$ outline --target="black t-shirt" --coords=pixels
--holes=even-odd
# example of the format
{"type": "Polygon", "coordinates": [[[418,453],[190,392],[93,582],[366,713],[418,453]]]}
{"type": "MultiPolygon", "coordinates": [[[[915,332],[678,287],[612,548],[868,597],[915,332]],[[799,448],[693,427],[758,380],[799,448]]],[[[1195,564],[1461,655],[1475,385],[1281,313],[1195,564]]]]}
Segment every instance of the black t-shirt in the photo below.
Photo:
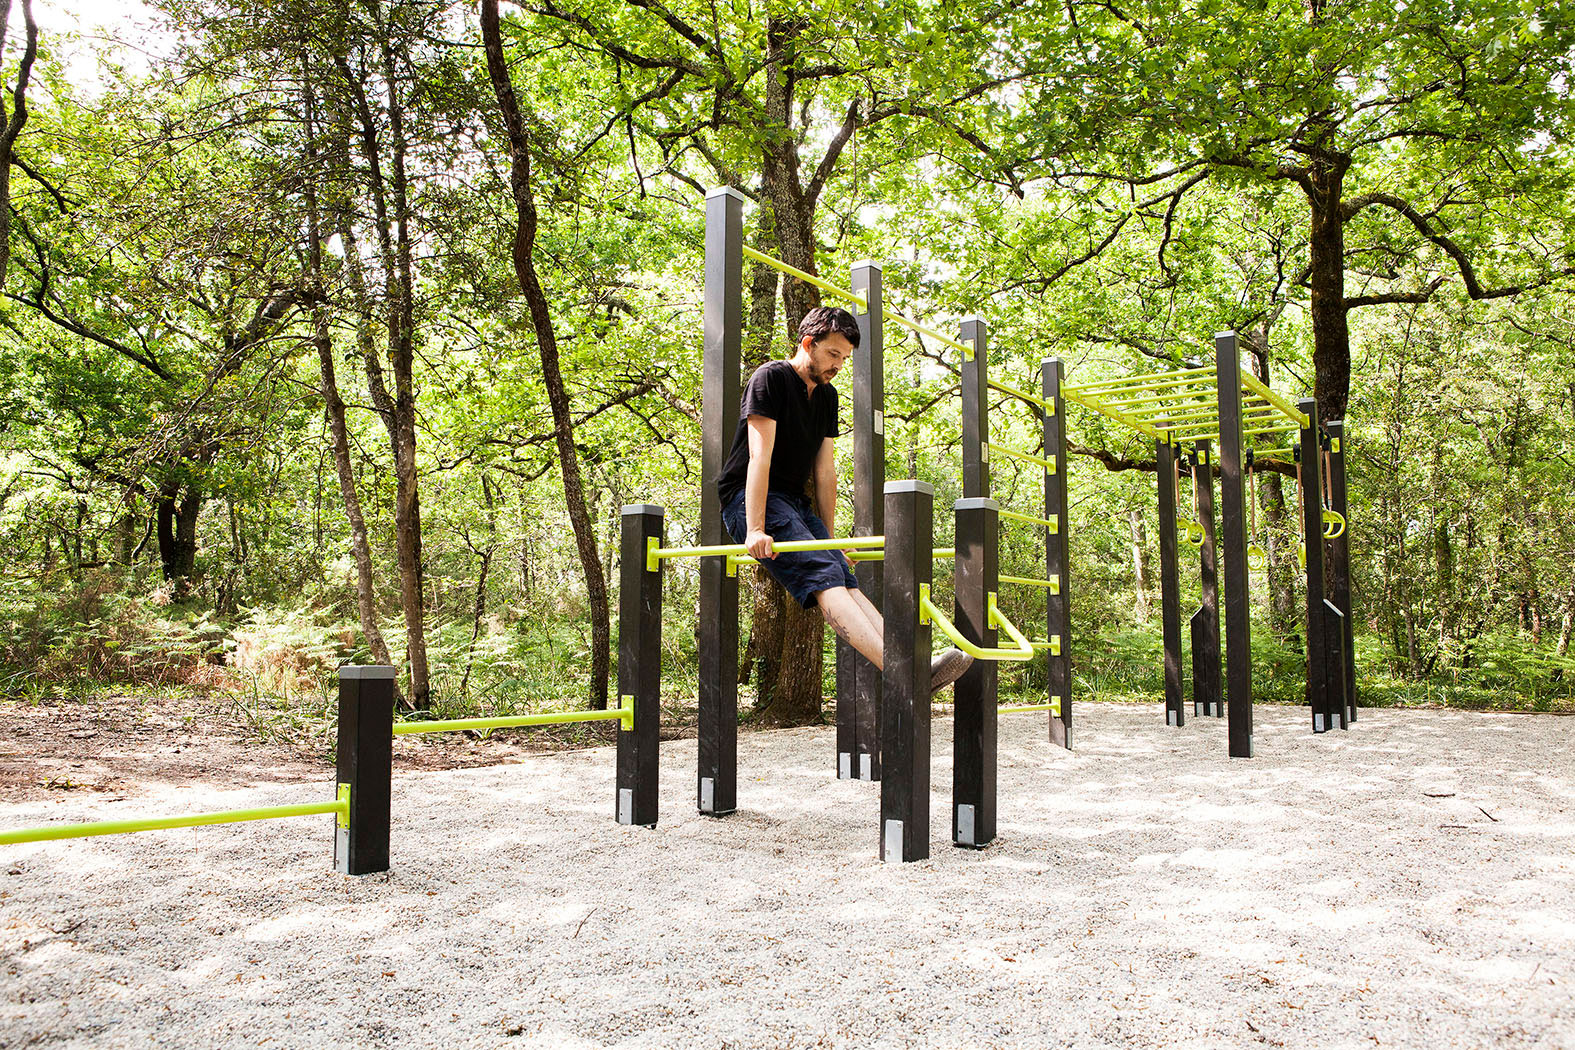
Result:
{"type": "Polygon", "coordinates": [[[746,484],[749,456],[747,418],[753,414],[776,420],[776,434],[770,466],[769,491],[801,497],[824,438],[838,436],[838,398],[836,389],[829,384],[816,384],[812,397],[789,362],[779,359],[760,366],[749,379],[742,397],[737,428],[727,460],[717,481],[721,503],[726,506],[746,484]]]}

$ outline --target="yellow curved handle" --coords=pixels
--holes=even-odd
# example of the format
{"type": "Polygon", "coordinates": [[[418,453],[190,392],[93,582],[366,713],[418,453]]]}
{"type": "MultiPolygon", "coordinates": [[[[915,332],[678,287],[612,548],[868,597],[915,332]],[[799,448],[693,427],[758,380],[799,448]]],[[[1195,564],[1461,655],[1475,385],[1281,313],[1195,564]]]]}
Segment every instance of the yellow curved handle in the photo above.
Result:
{"type": "Polygon", "coordinates": [[[1200,523],[1193,521],[1187,521],[1178,526],[1178,531],[1183,528],[1185,529],[1187,543],[1194,548],[1201,548],[1205,538],[1205,532],[1203,527],[1200,523]]]}
{"type": "Polygon", "coordinates": [[[1251,543],[1247,548],[1247,557],[1249,569],[1256,570],[1262,570],[1267,564],[1267,553],[1262,547],[1251,543]]]}
{"type": "Polygon", "coordinates": [[[1305,542],[1298,543],[1298,561],[1301,568],[1306,569],[1307,550],[1305,542]]]}
{"type": "Polygon", "coordinates": [[[1332,539],[1340,537],[1346,532],[1346,518],[1338,512],[1328,509],[1323,509],[1323,536],[1327,539],[1332,539]]]}

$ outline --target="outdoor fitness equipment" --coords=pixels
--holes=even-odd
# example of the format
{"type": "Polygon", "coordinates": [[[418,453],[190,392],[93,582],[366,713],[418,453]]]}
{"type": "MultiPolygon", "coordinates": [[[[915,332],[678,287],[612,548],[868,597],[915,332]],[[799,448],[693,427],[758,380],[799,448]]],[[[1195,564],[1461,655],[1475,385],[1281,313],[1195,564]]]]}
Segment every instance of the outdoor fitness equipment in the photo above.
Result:
{"type": "Polygon", "coordinates": [[[1228,714],[1229,753],[1236,758],[1252,756],[1250,633],[1247,570],[1252,549],[1246,519],[1242,471],[1250,451],[1258,461],[1305,449],[1314,453],[1298,455],[1302,534],[1324,538],[1306,545],[1308,658],[1307,691],[1315,733],[1346,725],[1356,717],[1354,650],[1351,634],[1344,461],[1341,422],[1316,420],[1316,402],[1306,399],[1293,404],[1240,367],[1237,336],[1225,331],[1214,338],[1214,363],[1063,388],[1064,398],[1154,439],[1159,479],[1160,536],[1167,723],[1183,725],[1179,599],[1177,592],[1177,494],[1173,479],[1182,447],[1190,446],[1198,516],[1206,531],[1202,548],[1203,606],[1192,620],[1195,712],[1228,714]],[[1222,521],[1222,574],[1214,570],[1212,441],[1217,441],[1222,521]],[[1219,688],[1218,576],[1222,575],[1225,589],[1225,676],[1219,688]],[[1248,444],[1297,434],[1296,445],[1255,451],[1248,444]],[[1331,567],[1332,587],[1326,597],[1324,571],[1325,546],[1331,567]]]}
{"type": "MultiPolygon", "coordinates": [[[[63,824],[0,832],[0,845],[5,845],[318,814],[335,814],[335,865],[341,873],[359,875],[388,870],[390,853],[392,737],[398,735],[598,721],[618,721],[616,819],[622,824],[656,824],[656,754],[659,712],[652,683],[627,681],[620,670],[620,686],[633,685],[651,700],[637,705],[633,693],[622,695],[620,707],[613,710],[448,720],[393,722],[395,668],[388,666],[346,666],[339,669],[336,798],[326,801],[174,816],[63,824]]],[[[650,600],[642,579],[635,580],[636,601],[650,600]]],[[[623,615],[631,613],[626,589],[623,615]]]]}
{"type": "MultiPolygon", "coordinates": [[[[1065,538],[1060,527],[1066,504],[1060,362],[1043,363],[1041,396],[989,380],[984,321],[967,318],[955,340],[883,307],[881,268],[869,262],[855,265],[846,290],[744,246],[743,195],[726,187],[707,195],[705,284],[702,477],[718,477],[737,425],[741,380],[743,260],[753,258],[851,303],[862,334],[853,358],[853,538],[819,542],[827,549],[852,549],[860,588],[882,608],[886,628],[884,673],[845,646],[838,648],[838,777],[882,780],[881,851],[886,860],[914,860],[928,855],[928,642],[931,625],[986,654],[955,685],[954,842],[983,847],[995,835],[996,660],[1046,658],[1049,702],[1022,708],[1048,713],[1050,740],[1070,747],[1070,670],[1065,538]],[[943,554],[934,547],[929,487],[917,482],[887,482],[884,475],[883,337],[885,321],[905,326],[961,353],[964,499],[957,504],[957,543],[943,554]],[[987,394],[993,388],[1038,408],[1044,429],[1044,456],[995,446],[997,452],[1044,472],[1045,501],[1042,515],[1000,508],[989,500],[987,394]],[[1046,537],[1045,577],[998,577],[995,555],[1001,518],[1038,527],[1046,537]],[[1047,637],[1035,642],[1007,623],[993,597],[1001,583],[1038,587],[1046,594],[1047,637]],[[956,557],[953,611],[935,618],[936,602],[919,596],[937,556],[956,557]],[[904,585],[883,595],[883,583],[895,573],[904,585]],[[1012,647],[996,646],[997,627],[1015,639],[1012,647]]],[[[696,791],[699,812],[720,817],[737,807],[738,564],[745,560],[743,547],[726,543],[717,492],[709,483],[702,490],[698,545],[667,549],[661,547],[662,508],[648,506],[624,507],[624,573],[636,565],[659,593],[663,562],[674,557],[699,557],[699,758],[696,791]]],[[[620,662],[654,681],[660,641],[659,616],[620,624],[620,662]]]]}

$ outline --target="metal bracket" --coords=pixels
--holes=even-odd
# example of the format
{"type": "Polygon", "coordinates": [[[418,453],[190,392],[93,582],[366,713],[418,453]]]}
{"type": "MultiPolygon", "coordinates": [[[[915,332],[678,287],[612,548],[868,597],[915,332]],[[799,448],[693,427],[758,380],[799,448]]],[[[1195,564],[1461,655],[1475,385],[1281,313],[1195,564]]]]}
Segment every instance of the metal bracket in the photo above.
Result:
{"type": "Polygon", "coordinates": [[[660,548],[660,541],[658,537],[652,536],[647,538],[646,551],[646,571],[654,573],[659,571],[659,560],[658,552],[660,548]]]}
{"type": "Polygon", "coordinates": [[[351,785],[347,783],[337,783],[337,799],[343,806],[336,815],[336,823],[339,828],[348,828],[350,824],[349,810],[351,795],[351,785]]]}
{"type": "Polygon", "coordinates": [[[919,625],[925,625],[930,623],[931,619],[924,603],[930,599],[930,584],[922,582],[919,586],[919,625]]]}
{"type": "Polygon", "coordinates": [[[621,731],[632,732],[634,728],[634,711],[635,699],[633,695],[620,695],[620,710],[623,712],[619,720],[621,731]]]}

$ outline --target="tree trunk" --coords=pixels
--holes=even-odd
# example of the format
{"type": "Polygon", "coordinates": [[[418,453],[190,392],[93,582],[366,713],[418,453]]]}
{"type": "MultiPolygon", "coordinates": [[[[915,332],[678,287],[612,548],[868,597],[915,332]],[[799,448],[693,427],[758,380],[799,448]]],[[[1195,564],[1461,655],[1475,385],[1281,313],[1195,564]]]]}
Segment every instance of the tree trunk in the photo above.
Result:
{"type": "MultiPolygon", "coordinates": [[[[752,636],[758,660],[756,719],[772,725],[801,725],[821,722],[824,622],[817,608],[805,610],[771,579],[762,596],[757,590],[752,636]],[[774,645],[776,625],[780,624],[780,646],[774,645]]],[[[768,68],[766,76],[765,121],[770,134],[762,152],[763,195],[769,206],[780,259],[809,274],[818,274],[815,258],[812,216],[800,182],[797,137],[792,129],[795,55],[792,48],[799,27],[795,21],[770,18],[767,25],[768,68]]],[[[796,344],[798,323],[809,310],[821,304],[817,287],[789,276],[781,281],[789,347],[796,344]]]]}
{"type": "Polygon", "coordinates": [[[573,437],[573,422],[569,398],[563,381],[550,305],[536,271],[533,254],[538,218],[531,181],[530,142],[509,74],[501,38],[497,0],[483,0],[481,11],[482,34],[490,78],[507,135],[511,163],[510,186],[515,205],[517,221],[512,253],[515,272],[525,297],[536,336],[546,389],[554,420],[554,430],[567,506],[586,583],[592,622],[591,706],[606,709],[609,681],[610,617],[606,582],[597,547],[595,529],[587,509],[573,437]]]}
{"type": "Polygon", "coordinates": [[[348,438],[345,406],[337,387],[335,364],[323,273],[322,228],[316,189],[316,153],[312,144],[316,129],[316,103],[309,72],[307,68],[305,102],[308,126],[307,147],[308,172],[304,185],[308,216],[308,232],[310,296],[313,306],[313,340],[318,356],[326,415],[331,435],[332,455],[350,535],[350,545],[357,572],[357,607],[360,624],[371,656],[379,664],[392,666],[392,659],[381,630],[377,611],[375,578],[367,529],[357,489],[348,438]]]}
{"type": "Polygon", "coordinates": [[[1344,290],[1344,217],[1342,206],[1343,177],[1349,165],[1349,157],[1321,156],[1310,167],[1306,187],[1311,211],[1310,234],[1310,307],[1314,344],[1315,395],[1322,420],[1344,420],[1349,393],[1350,365],[1348,315],[1344,290]]]}
{"type": "Polygon", "coordinates": [[[1135,584],[1135,616],[1140,621],[1146,620],[1149,614],[1149,599],[1148,592],[1150,575],[1145,525],[1142,510],[1134,508],[1129,511],[1129,516],[1135,584]]]}
{"type": "MultiPolygon", "coordinates": [[[[369,6],[381,37],[382,108],[388,115],[392,171],[385,175],[377,124],[366,91],[371,71],[354,69],[344,53],[333,56],[353,104],[372,208],[377,247],[384,279],[384,303],[388,350],[394,385],[392,396],[386,388],[367,324],[362,324],[361,344],[373,400],[389,434],[395,469],[395,530],[402,610],[405,618],[411,706],[420,711],[431,707],[430,682],[424,628],[425,610],[413,368],[414,356],[414,280],[410,236],[414,217],[409,206],[402,105],[389,28],[381,23],[380,4],[369,6]]],[[[345,237],[347,275],[360,303],[364,322],[371,320],[371,307],[349,218],[352,208],[343,207],[340,225],[345,237]]]]}
{"type": "MultiPolygon", "coordinates": [[[[31,0],[23,0],[25,38],[15,84],[12,89],[13,108],[7,114],[4,96],[0,94],[0,287],[3,287],[9,261],[10,207],[10,170],[13,162],[14,144],[28,117],[26,94],[33,64],[37,54],[38,28],[33,15],[31,0]]],[[[9,22],[12,6],[11,0],[5,0],[0,12],[0,43],[7,43],[9,22]]]]}
{"type": "Polygon", "coordinates": [[[190,594],[197,547],[196,528],[204,498],[195,486],[187,485],[183,496],[181,486],[171,483],[161,488],[157,502],[157,534],[164,579],[174,585],[173,598],[179,602],[190,594]]]}

